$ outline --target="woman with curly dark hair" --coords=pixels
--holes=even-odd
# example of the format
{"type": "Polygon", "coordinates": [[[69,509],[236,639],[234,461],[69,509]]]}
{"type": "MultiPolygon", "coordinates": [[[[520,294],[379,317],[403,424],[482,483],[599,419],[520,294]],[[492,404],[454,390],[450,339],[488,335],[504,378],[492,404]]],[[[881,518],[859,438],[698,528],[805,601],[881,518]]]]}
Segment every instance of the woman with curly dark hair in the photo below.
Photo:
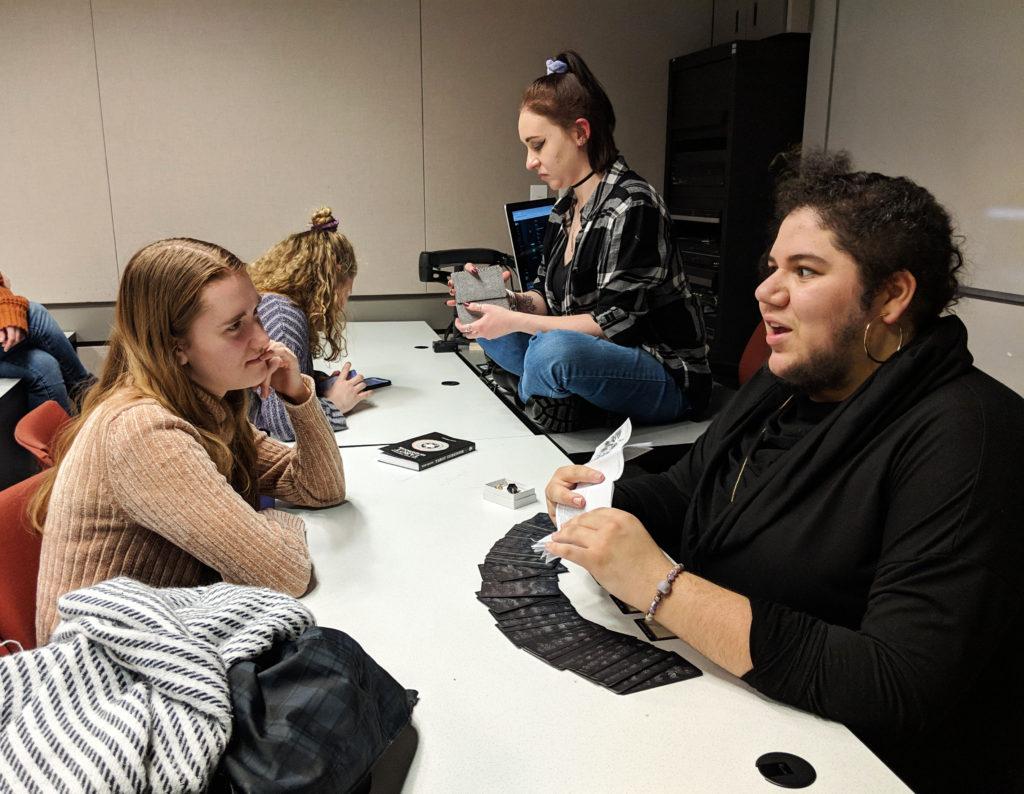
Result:
{"type": "MultiPolygon", "coordinates": [[[[961,259],[947,213],[928,192],[907,179],[852,171],[845,156],[810,156],[777,193],[777,225],[766,277],[756,291],[771,351],[767,366],[745,385],[683,459],[667,472],[619,483],[612,507],[581,514],[553,536],[549,551],[586,567],[614,596],[643,609],[699,651],[768,696],[845,724],[916,790],[997,791],[1024,790],[1024,678],[1012,672],[1024,650],[1024,540],[1020,528],[1024,497],[1014,465],[1024,448],[1024,399],[974,367],[963,322],[943,312],[955,297],[961,259]]],[[[599,480],[598,473],[581,465],[558,469],[547,488],[548,505],[586,506],[575,485],[599,480]]]]}

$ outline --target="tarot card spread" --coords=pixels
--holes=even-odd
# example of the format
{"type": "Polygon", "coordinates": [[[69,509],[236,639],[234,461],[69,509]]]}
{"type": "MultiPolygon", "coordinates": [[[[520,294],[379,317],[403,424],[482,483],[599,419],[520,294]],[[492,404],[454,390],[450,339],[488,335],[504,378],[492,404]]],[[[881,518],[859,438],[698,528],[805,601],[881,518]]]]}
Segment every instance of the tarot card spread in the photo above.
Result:
{"type": "MultiPolygon", "coordinates": [[[[479,568],[482,582],[476,597],[490,609],[500,631],[515,645],[558,669],[567,669],[618,694],[627,694],[699,676],[701,672],[676,653],[657,648],[636,637],[616,632],[581,617],[560,590],[557,577],[568,570],[555,558],[539,559],[534,549],[538,539],[550,535],[553,527],[547,514],[541,513],[512,527],[504,537],[495,542],[479,568]]],[[[629,421],[595,452],[595,458],[619,457],[617,473],[611,478],[607,473],[617,471],[614,467],[604,469],[609,485],[622,471],[622,448],[629,436],[629,421]]],[[[619,605],[623,613],[630,607],[619,605]]],[[[588,509],[593,506],[588,495],[588,509]]]]}

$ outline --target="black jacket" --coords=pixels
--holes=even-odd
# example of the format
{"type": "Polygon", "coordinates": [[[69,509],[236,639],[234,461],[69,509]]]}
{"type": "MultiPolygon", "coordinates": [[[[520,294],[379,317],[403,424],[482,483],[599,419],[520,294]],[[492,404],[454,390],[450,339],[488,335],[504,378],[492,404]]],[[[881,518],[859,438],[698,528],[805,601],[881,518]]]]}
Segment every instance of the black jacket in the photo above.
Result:
{"type": "Polygon", "coordinates": [[[1021,675],[1024,623],[1024,484],[1019,480],[1024,449],[1024,399],[973,367],[962,322],[949,316],[880,368],[855,394],[835,407],[727,503],[741,456],[791,391],[765,369],[736,395],[686,456],[668,472],[620,483],[613,504],[636,515],[665,549],[694,572],[750,598],[753,612],[750,642],[754,668],[744,679],[769,696],[846,724],[915,790],[1024,790],[1024,679],[1021,675]]]}

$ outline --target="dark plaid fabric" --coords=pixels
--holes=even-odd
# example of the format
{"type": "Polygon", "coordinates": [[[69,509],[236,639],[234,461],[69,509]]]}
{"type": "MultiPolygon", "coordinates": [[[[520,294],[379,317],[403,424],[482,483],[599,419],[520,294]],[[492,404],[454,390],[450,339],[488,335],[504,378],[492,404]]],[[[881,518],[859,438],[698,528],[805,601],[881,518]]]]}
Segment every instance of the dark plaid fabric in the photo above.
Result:
{"type": "Polygon", "coordinates": [[[335,629],[315,627],[304,632],[298,639],[278,644],[258,658],[234,665],[229,671],[234,730],[212,791],[262,791],[272,782],[291,792],[350,791],[359,787],[371,766],[409,721],[418,693],[404,689],[349,636],[335,629]]]}
{"type": "Polygon", "coordinates": [[[564,222],[573,199],[569,193],[557,202],[549,217],[544,240],[544,260],[538,275],[550,313],[557,315],[591,314],[609,340],[624,346],[640,346],[652,354],[667,367],[698,409],[710,394],[711,376],[707,360],[707,346],[702,314],[688,287],[680,259],[671,237],[671,220],[663,200],[648,182],[630,170],[621,155],[608,171],[581,212],[582,227],[569,268],[568,283],[564,297],[557,298],[552,287],[557,268],[563,261],[568,237],[564,222]]]}

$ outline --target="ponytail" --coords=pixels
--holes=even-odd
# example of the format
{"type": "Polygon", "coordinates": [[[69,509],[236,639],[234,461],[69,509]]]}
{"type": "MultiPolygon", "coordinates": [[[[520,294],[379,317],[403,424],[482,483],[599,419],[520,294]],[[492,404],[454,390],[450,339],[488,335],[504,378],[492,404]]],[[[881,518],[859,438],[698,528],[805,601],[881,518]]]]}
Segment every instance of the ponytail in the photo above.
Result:
{"type": "Polygon", "coordinates": [[[587,142],[587,153],[591,168],[600,173],[607,172],[619,154],[614,141],[615,112],[603,87],[578,53],[573,50],[560,52],[547,63],[558,63],[558,69],[538,78],[527,87],[522,96],[521,108],[545,117],[565,130],[571,129],[579,118],[586,119],[590,126],[590,136],[587,142]]]}

